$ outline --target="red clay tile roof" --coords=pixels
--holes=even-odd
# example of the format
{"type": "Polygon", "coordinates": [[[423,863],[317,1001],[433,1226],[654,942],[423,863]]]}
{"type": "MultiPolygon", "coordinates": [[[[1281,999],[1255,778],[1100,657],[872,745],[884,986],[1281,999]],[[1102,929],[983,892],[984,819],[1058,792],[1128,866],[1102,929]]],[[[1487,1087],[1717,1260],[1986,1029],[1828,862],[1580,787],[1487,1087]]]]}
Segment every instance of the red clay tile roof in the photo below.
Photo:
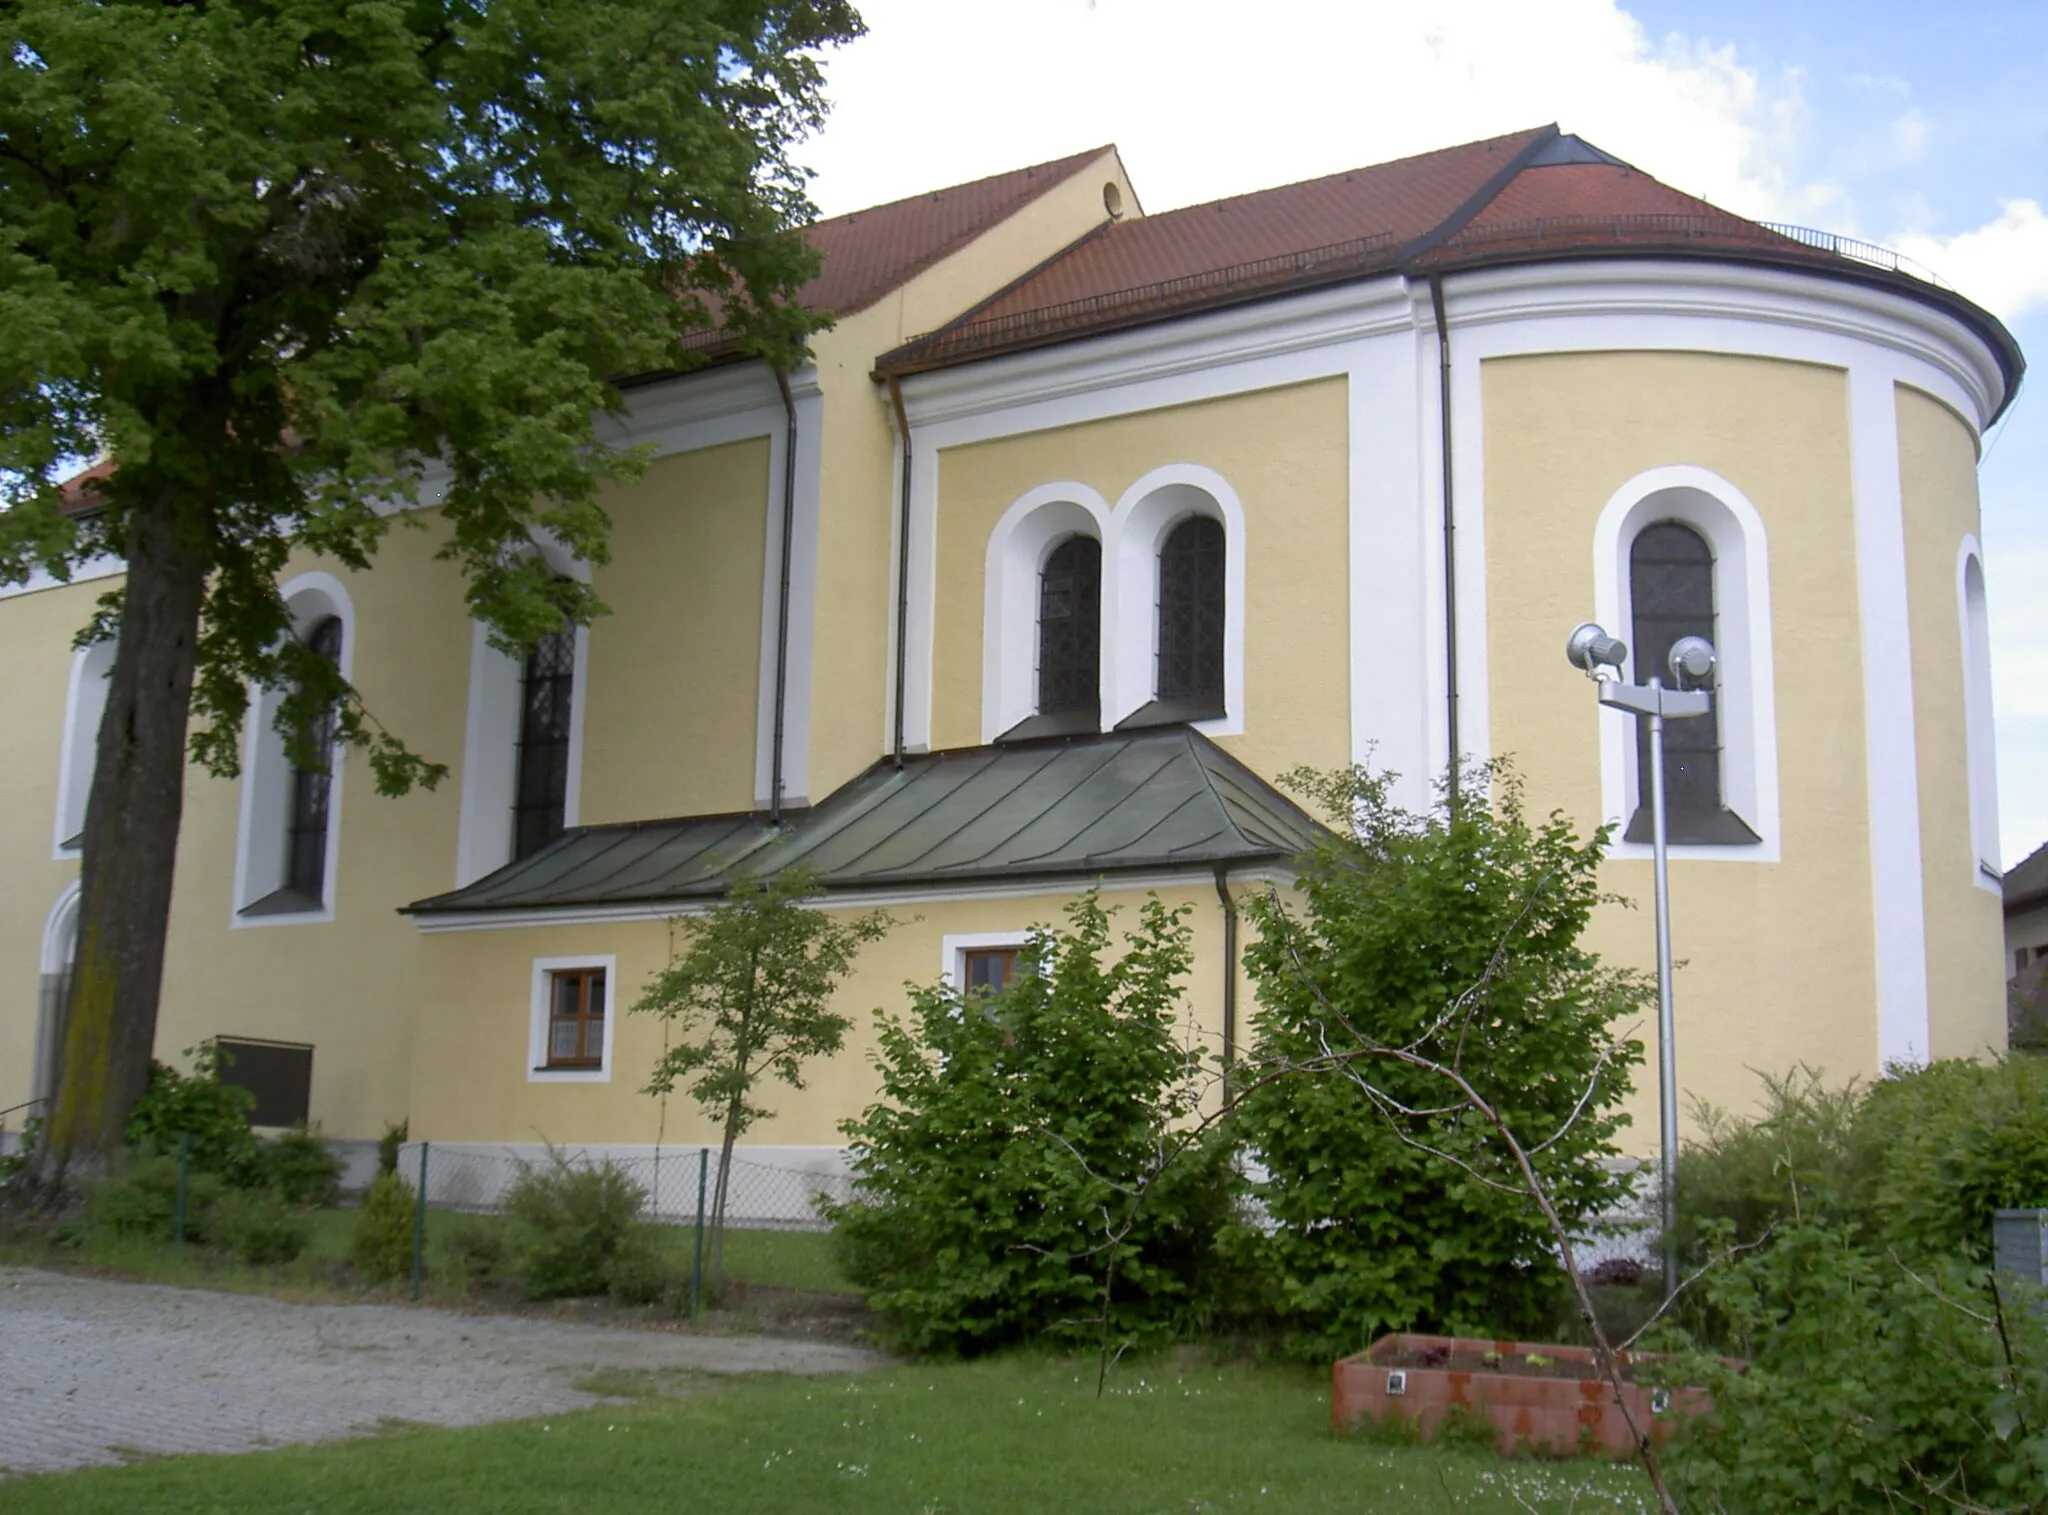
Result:
{"type": "Polygon", "coordinates": [[[2009,402],[2025,364],[2014,341],[1998,320],[1955,293],[1862,259],[1831,237],[1802,240],[1683,194],[1552,125],[1328,177],[1107,226],[961,318],[878,358],[877,374],[909,374],[1361,277],[1539,261],[1568,256],[1731,256],[1869,281],[1941,307],[1977,331],[2000,357],[2009,402]]]}
{"type": "Polygon", "coordinates": [[[1342,244],[1367,243],[1390,249],[1433,230],[1543,132],[1536,129],[1321,178],[1118,223],[1076,245],[1038,274],[972,312],[967,320],[983,321],[1288,255],[1342,244]]]}
{"type": "Polygon", "coordinates": [[[824,220],[810,227],[809,238],[825,257],[823,272],[799,292],[799,299],[810,308],[845,315],[860,310],[966,244],[1091,163],[1114,151],[1110,145],[1066,157],[824,220]]]}
{"type": "MultiPolygon", "coordinates": [[[[843,317],[865,308],[968,243],[1092,163],[1115,151],[1111,144],[1065,157],[814,222],[806,234],[825,259],[820,274],[797,291],[796,302],[812,310],[843,317]]],[[[714,294],[703,296],[712,316],[710,325],[684,338],[685,349],[716,354],[729,340],[718,319],[720,302],[714,294]]]]}

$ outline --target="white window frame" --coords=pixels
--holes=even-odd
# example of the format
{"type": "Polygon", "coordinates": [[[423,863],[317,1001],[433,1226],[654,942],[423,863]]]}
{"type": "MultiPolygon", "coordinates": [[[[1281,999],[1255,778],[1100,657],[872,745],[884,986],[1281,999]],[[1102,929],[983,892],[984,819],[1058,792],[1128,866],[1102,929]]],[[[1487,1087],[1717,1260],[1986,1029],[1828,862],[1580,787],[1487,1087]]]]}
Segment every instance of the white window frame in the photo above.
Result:
{"type": "Polygon", "coordinates": [[[1982,549],[1974,535],[1966,535],[1959,546],[1956,566],[1971,840],[1971,874],[1975,885],[2002,896],[1995,732],[1988,616],[1982,549]]]}
{"type": "MultiPolygon", "coordinates": [[[[484,623],[471,621],[471,647],[454,884],[462,888],[513,861],[514,821],[525,664],[492,646],[484,623]]],[[[564,826],[578,826],[588,683],[588,627],[575,628],[564,826]]],[[[534,549],[556,574],[588,585],[591,569],[545,533],[536,532],[534,549]]]]}
{"type": "Polygon", "coordinates": [[[972,951],[997,949],[1021,951],[1029,943],[1030,935],[1028,928],[1002,931],[945,934],[942,939],[941,975],[944,985],[957,993],[962,991],[966,980],[965,963],[967,954],[972,951]]]}
{"type": "Polygon", "coordinates": [[[78,858],[81,849],[65,844],[82,833],[97,756],[97,739],[110,691],[110,679],[116,651],[116,642],[108,639],[74,651],[68,684],[65,721],[61,740],[52,857],[58,860],[78,858]]]}
{"type": "MultiPolygon", "coordinates": [[[[235,929],[325,923],[335,920],[346,748],[338,740],[329,755],[330,775],[327,835],[321,905],[317,909],[246,916],[241,912],[284,886],[286,835],[293,772],[283,739],[273,726],[284,691],[252,686],[244,734],[238,833],[230,920],[235,929]]],[[[342,622],[341,677],[351,679],[358,627],[351,599],[340,581],[326,572],[312,571],[297,575],[279,588],[291,616],[291,635],[302,638],[320,621],[331,615],[342,622]]]]}
{"type": "Polygon", "coordinates": [[[615,1030],[618,1016],[618,981],[616,956],[611,954],[589,954],[585,955],[536,957],[532,963],[529,1043],[526,1050],[526,1081],[530,1083],[608,1083],[611,1079],[615,1030]],[[546,1067],[552,978],[556,971],[602,969],[606,979],[603,1043],[600,1066],[594,1069],[554,1068],[546,1067]]]}
{"type": "Polygon", "coordinates": [[[1112,513],[1097,492],[1082,483],[1056,482],[1033,488],[1007,508],[990,535],[985,558],[982,741],[991,742],[1037,712],[1040,579],[1046,559],[1058,544],[1074,534],[1092,537],[1102,545],[1102,674],[1109,672],[1112,513]]]}
{"type": "Polygon", "coordinates": [[[1242,504],[1227,480],[1210,468],[1182,462],[1153,469],[1128,488],[1112,508],[1088,485],[1066,480],[1037,486],[1009,505],[991,532],[985,555],[981,740],[991,742],[1037,712],[1039,584],[1046,557],[1059,542],[1074,534],[1093,536],[1102,544],[1101,729],[1106,732],[1156,698],[1159,552],[1172,529],[1194,515],[1207,516],[1224,526],[1225,550],[1224,716],[1194,723],[1196,729],[1212,736],[1241,734],[1245,726],[1245,525],[1242,504]]]}
{"type": "Polygon", "coordinates": [[[1104,686],[1104,730],[1111,728],[1157,698],[1159,556],[1171,531],[1192,517],[1203,516],[1220,522],[1225,534],[1224,716],[1193,723],[1196,730],[1212,736],[1242,734],[1245,714],[1245,517],[1236,493],[1222,476],[1196,464],[1174,463],[1149,471],[1126,491],[1116,504],[1115,613],[1115,637],[1105,636],[1105,646],[1114,646],[1115,670],[1104,686]]]}
{"type": "MultiPolygon", "coordinates": [[[[1730,482],[1703,467],[1676,465],[1649,470],[1624,483],[1604,506],[1594,532],[1595,616],[1614,635],[1631,642],[1630,555],[1637,535],[1648,526],[1674,520],[1701,533],[1714,555],[1716,678],[1723,804],[1758,834],[1759,842],[1745,845],[1671,844],[1672,857],[1731,862],[1778,862],[1781,838],[1768,549],[1763,523],[1753,504],[1730,482]]],[[[1618,827],[1608,855],[1619,858],[1650,858],[1652,845],[1620,839],[1639,794],[1634,718],[1604,707],[1599,710],[1603,818],[1618,827]]],[[[1631,677],[1640,682],[1656,671],[1631,667],[1631,677]]]]}

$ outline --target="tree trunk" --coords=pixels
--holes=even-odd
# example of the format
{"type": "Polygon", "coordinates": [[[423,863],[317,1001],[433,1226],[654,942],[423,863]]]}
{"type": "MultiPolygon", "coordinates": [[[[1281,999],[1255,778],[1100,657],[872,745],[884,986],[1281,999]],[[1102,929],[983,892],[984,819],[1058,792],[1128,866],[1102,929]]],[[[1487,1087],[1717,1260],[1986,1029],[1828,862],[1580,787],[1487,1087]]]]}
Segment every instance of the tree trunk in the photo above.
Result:
{"type": "Polygon", "coordinates": [[[75,961],[59,1040],[57,1082],[35,1169],[39,1186],[56,1195],[103,1170],[118,1149],[127,1113],[146,1085],[153,1049],[184,791],[187,737],[205,573],[203,554],[180,536],[177,506],[168,492],[130,528],[121,623],[86,812],[75,961]]]}
{"type": "Polygon", "coordinates": [[[723,1279],[722,1253],[731,1164],[740,1122],[740,1101],[736,1099],[730,1104],[724,1129],[712,1217],[712,1277],[723,1279]]]}

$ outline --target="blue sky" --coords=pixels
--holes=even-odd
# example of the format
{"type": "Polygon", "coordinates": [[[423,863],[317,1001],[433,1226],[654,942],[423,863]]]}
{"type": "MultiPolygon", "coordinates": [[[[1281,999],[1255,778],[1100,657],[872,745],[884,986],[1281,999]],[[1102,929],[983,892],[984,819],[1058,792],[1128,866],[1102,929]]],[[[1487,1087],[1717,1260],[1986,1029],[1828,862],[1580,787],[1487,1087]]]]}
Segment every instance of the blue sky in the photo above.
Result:
{"type": "Polygon", "coordinates": [[[820,206],[834,213],[1115,141],[1147,209],[1169,208],[1555,120],[1671,184],[1746,214],[1822,227],[1900,248],[2005,318],[2040,370],[1990,441],[1982,478],[1999,736],[2002,842],[2008,865],[2048,838],[2048,402],[2033,391],[2048,383],[2048,31],[2048,4],[1921,5],[1582,0],[1260,0],[863,0],[871,34],[829,62],[834,117],[807,150],[820,206]]]}

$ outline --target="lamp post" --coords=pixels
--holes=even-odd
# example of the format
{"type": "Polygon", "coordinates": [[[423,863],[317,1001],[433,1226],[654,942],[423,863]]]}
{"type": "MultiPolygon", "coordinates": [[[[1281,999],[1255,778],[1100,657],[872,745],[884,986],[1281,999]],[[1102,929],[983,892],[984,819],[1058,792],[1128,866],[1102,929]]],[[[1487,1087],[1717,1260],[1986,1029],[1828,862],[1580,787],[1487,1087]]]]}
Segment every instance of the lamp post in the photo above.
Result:
{"type": "Polygon", "coordinates": [[[1711,694],[1698,686],[1711,679],[1717,654],[1705,638],[1689,635],[1672,644],[1667,660],[1673,688],[1654,675],[1643,685],[1622,682],[1621,668],[1628,655],[1627,645],[1594,623],[1583,623],[1572,632],[1566,644],[1567,659],[1597,685],[1599,702],[1648,723],[1649,747],[1648,784],[1652,816],[1654,909],[1658,996],[1660,1125],[1660,1178],[1663,1239],[1663,1287],[1667,1299],[1677,1284],[1675,1168],[1678,1148],[1678,1101],[1668,890],[1668,849],[1665,798],[1664,721],[1701,716],[1711,710],[1711,694]]]}

